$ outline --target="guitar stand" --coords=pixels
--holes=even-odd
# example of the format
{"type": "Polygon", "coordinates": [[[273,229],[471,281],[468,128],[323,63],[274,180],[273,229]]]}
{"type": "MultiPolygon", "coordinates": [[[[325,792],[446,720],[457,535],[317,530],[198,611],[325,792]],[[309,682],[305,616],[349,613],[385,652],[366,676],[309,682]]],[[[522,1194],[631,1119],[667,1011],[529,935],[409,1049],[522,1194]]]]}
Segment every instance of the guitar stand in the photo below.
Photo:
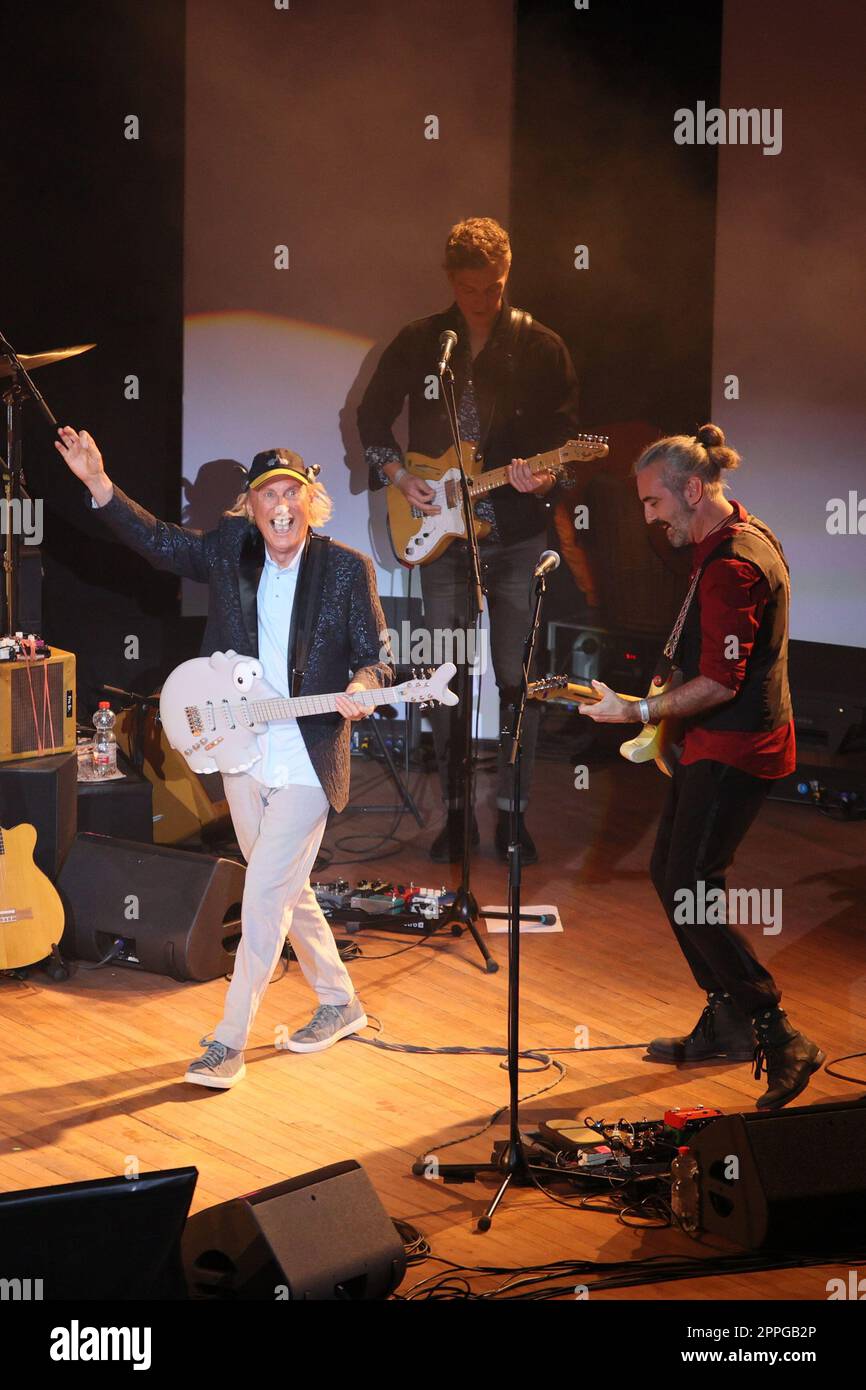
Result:
{"type": "MultiPolygon", "coordinates": [[[[409,750],[410,744],[411,706],[407,704],[406,709],[403,768],[402,776],[382,734],[379,718],[372,714],[357,722],[361,724],[368,723],[376,739],[388,771],[400,797],[398,820],[408,810],[412,814],[420,828],[424,828],[425,822],[409,789],[409,750]]],[[[364,813],[383,813],[398,810],[396,805],[361,805],[351,809],[364,813]]]]}
{"type": "Polygon", "coordinates": [[[47,975],[52,981],[59,982],[68,980],[73,972],[69,965],[62,955],[56,942],[52,947],[50,955],[29,964],[0,971],[0,977],[15,979],[25,981],[37,970],[47,975]]]}

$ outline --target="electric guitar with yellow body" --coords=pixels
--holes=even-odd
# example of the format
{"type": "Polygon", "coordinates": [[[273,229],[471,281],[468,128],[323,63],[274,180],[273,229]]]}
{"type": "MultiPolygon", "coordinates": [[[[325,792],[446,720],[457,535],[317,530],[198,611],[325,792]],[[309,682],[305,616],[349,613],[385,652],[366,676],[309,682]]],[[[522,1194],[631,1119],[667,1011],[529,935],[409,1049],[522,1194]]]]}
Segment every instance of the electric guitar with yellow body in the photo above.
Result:
{"type": "MultiPolygon", "coordinates": [[[[440,509],[436,516],[423,513],[411,504],[399,487],[392,485],[387,490],[389,532],[396,557],[402,564],[411,567],[433,561],[456,539],[466,537],[459,473],[452,448],[437,458],[411,452],[406,455],[405,466],[409,473],[426,481],[435,492],[429,504],[440,509]]],[[[581,435],[561,447],[526,459],[533,474],[546,472],[558,477],[567,474],[571,465],[605,458],[609,451],[607,439],[601,436],[581,435]]],[[[470,498],[475,499],[509,483],[506,467],[480,472],[475,446],[464,442],[462,446],[463,467],[469,479],[470,498]]],[[[490,531],[490,524],[476,517],[475,525],[477,537],[482,538],[490,531]]]]}
{"type": "MultiPolygon", "coordinates": [[[[645,723],[638,734],[621,745],[619,751],[622,756],[632,763],[654,762],[665,775],[671,776],[681,753],[682,720],[678,718],[664,718],[655,723],[645,723]]],[[[570,704],[598,702],[601,697],[593,687],[571,682],[565,676],[547,678],[530,684],[529,690],[530,698],[570,704]]],[[[668,677],[654,676],[647,698],[662,695],[682,682],[681,672],[674,668],[668,677]]],[[[618,698],[636,702],[641,697],[621,693],[618,698]]]]}
{"type": "Polygon", "coordinates": [[[60,897],[48,878],[34,862],[33,853],[37,838],[37,831],[31,824],[23,823],[11,829],[0,829],[0,970],[16,969],[44,959],[52,953],[53,946],[59,944],[65,926],[65,913],[60,897]]]}

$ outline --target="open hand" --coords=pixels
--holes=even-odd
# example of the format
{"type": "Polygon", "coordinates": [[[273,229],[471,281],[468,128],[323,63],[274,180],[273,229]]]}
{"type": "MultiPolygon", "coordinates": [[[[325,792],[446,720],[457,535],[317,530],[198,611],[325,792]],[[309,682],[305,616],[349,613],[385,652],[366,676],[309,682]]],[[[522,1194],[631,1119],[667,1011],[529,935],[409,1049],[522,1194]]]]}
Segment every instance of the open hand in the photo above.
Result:
{"type": "Polygon", "coordinates": [[[99,479],[104,473],[103,459],[95,442],[86,431],[78,432],[71,427],[65,426],[58,429],[59,439],[55,441],[55,446],[71,470],[82,482],[89,484],[99,479]]]}

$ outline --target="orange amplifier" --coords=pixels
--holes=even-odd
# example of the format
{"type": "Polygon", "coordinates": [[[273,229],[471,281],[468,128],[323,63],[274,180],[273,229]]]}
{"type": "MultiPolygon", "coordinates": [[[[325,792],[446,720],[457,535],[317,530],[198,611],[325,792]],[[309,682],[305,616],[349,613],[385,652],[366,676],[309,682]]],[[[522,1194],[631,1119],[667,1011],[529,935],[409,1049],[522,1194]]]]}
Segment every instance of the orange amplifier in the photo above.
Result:
{"type": "Polygon", "coordinates": [[[50,657],[0,662],[0,761],[31,758],[72,751],[76,746],[76,663],[74,654],[54,648],[50,657]]]}

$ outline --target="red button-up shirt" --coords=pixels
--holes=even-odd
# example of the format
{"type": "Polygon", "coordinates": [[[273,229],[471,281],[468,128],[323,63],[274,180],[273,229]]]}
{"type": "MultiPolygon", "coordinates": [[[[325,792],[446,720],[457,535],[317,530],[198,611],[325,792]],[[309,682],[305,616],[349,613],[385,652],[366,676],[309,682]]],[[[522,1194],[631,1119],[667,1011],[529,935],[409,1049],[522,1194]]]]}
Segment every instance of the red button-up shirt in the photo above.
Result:
{"type": "MultiPolygon", "coordinates": [[[[698,586],[702,640],[699,673],[735,692],[740,690],[770,590],[764,574],[750,562],[727,556],[714,562],[702,576],[698,586]],[[739,658],[736,662],[725,657],[729,637],[737,637],[739,658]]],[[[762,778],[774,779],[788,775],[796,769],[796,746],[793,720],[772,731],[708,730],[697,723],[687,730],[681,762],[686,765],[706,758],[725,763],[762,778]]],[[[747,521],[749,515],[740,503],[730,498],[734,509],[729,522],[721,529],[694,546],[692,576],[721,542],[734,533],[735,524],[747,521]]]]}

